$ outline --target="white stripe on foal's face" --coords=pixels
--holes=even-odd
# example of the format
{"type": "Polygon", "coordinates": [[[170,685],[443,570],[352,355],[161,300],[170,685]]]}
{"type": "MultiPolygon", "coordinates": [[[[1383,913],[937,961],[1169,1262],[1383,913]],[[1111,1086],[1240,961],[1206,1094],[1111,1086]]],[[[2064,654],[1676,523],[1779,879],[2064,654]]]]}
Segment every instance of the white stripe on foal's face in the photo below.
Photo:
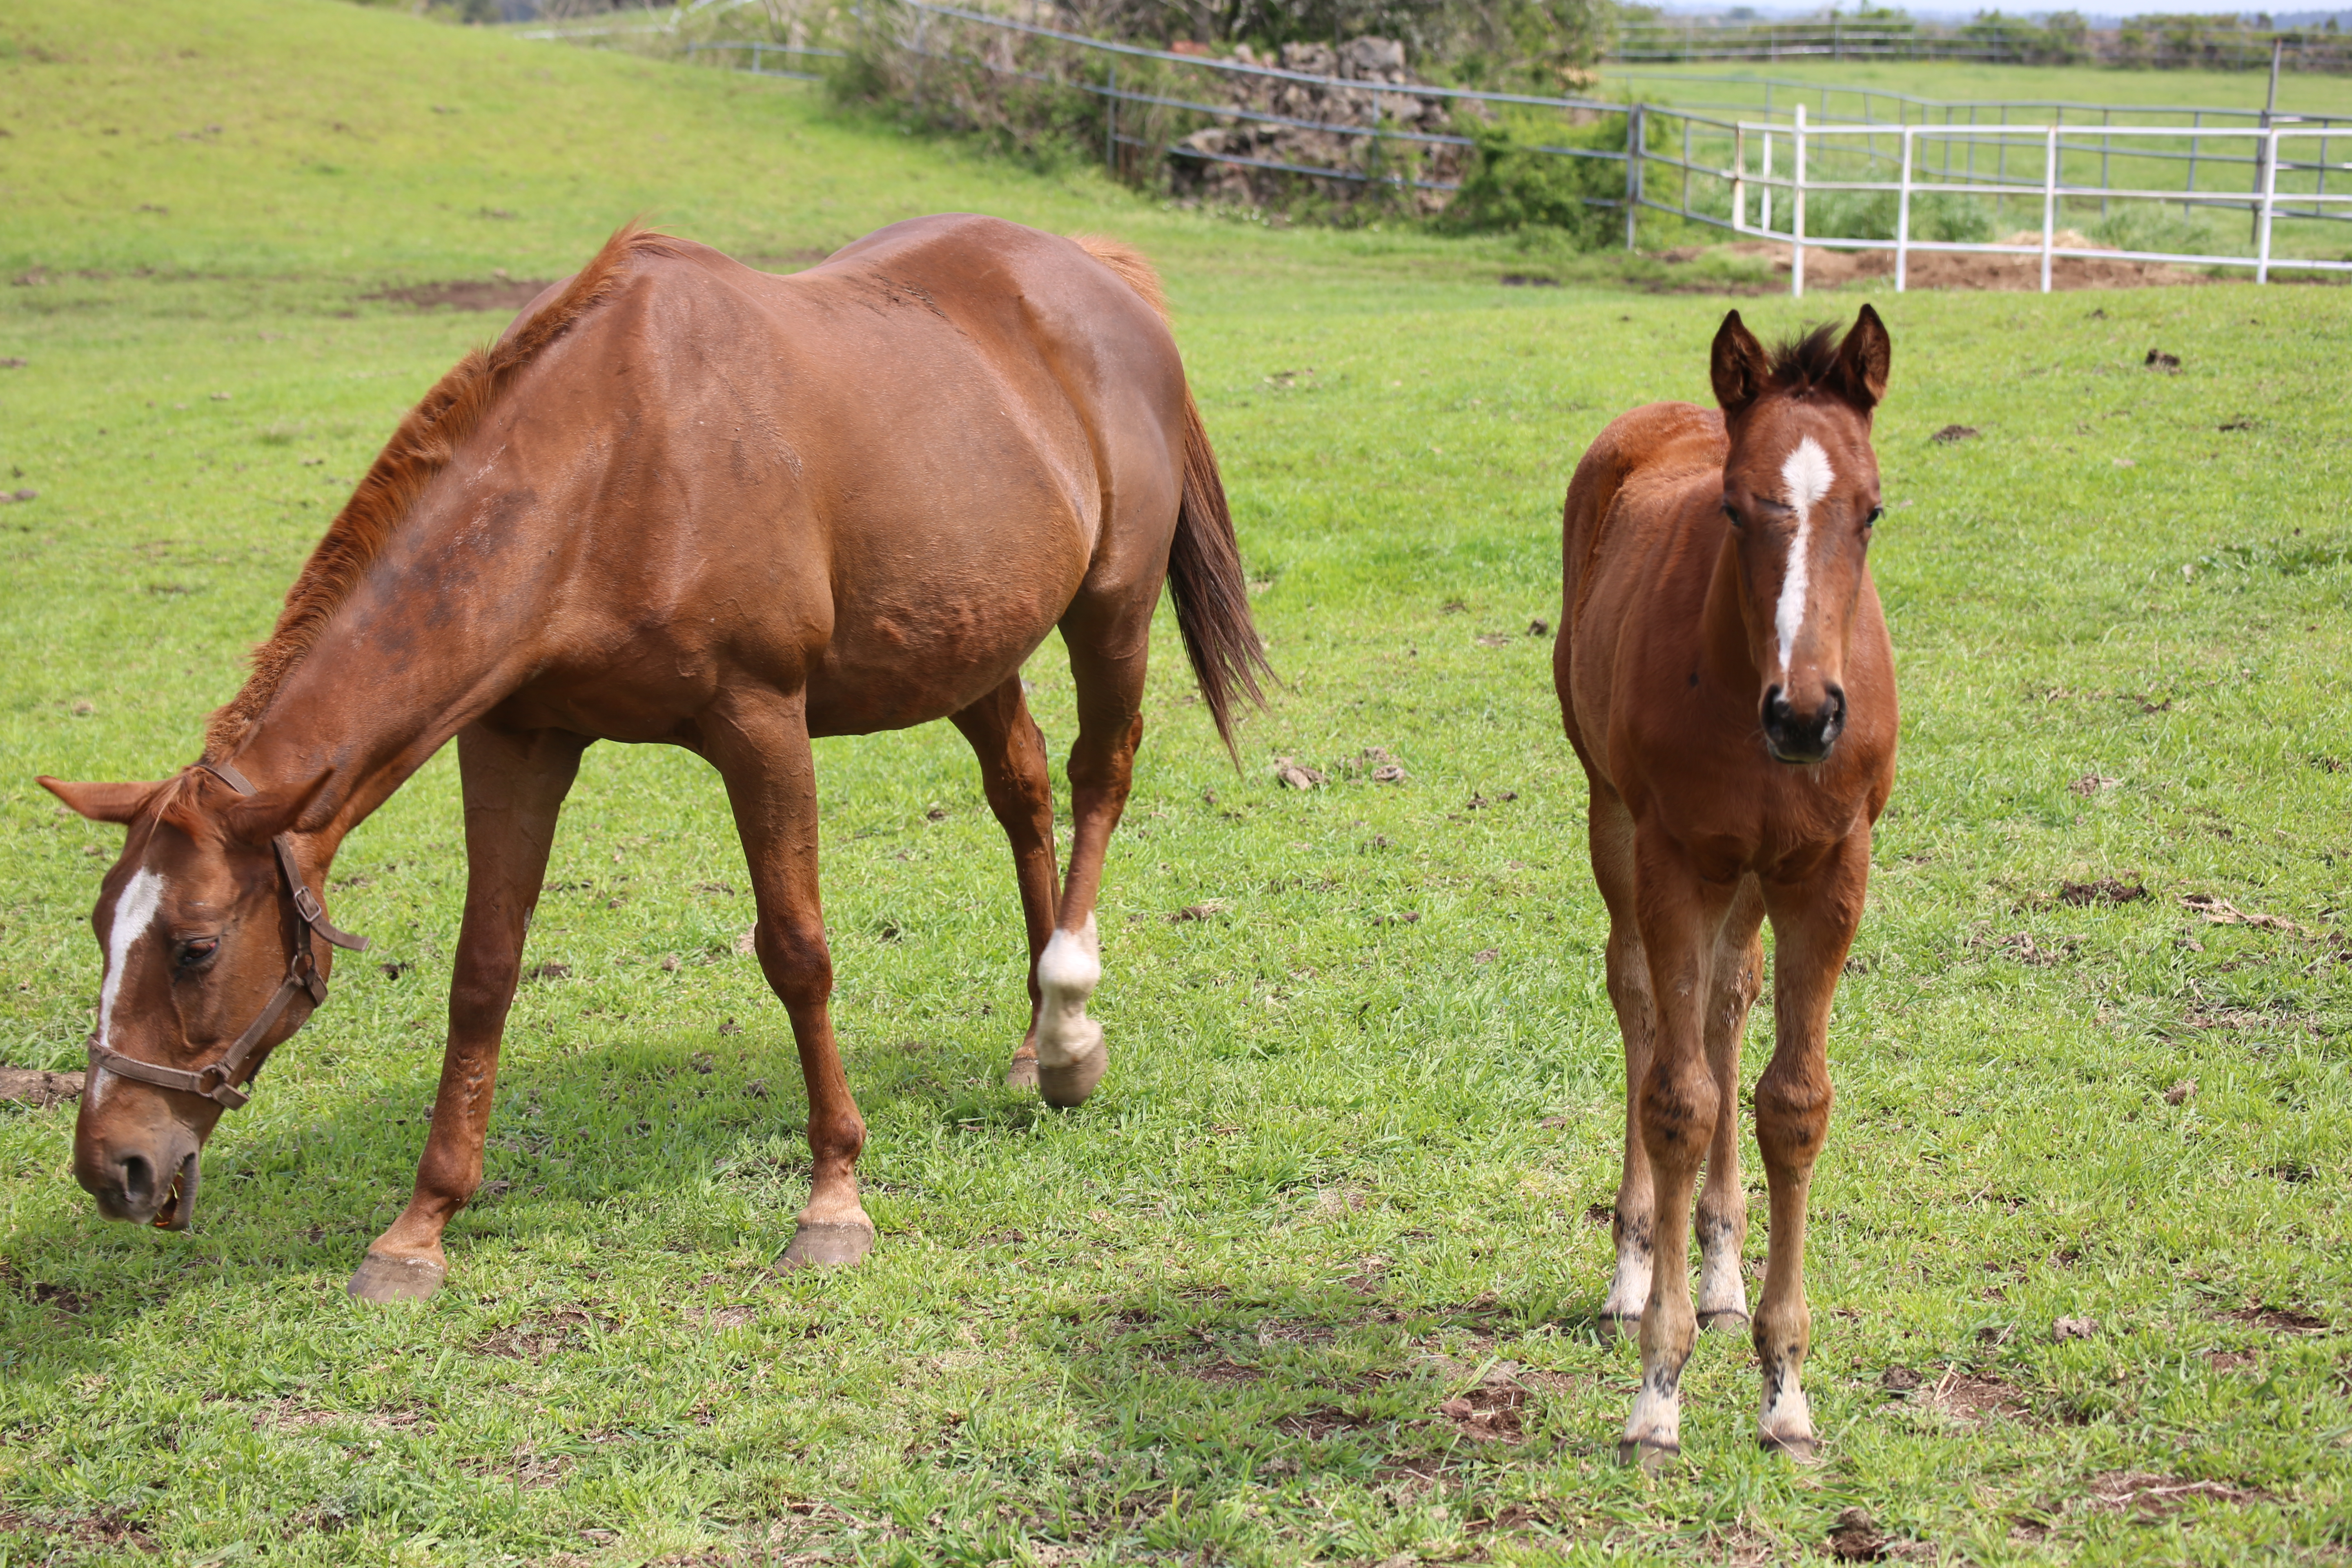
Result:
{"type": "MultiPolygon", "coordinates": [[[[130,948],[152,925],[165,884],[158,873],[143,868],[136,873],[119,897],[109,932],[106,952],[106,969],[101,990],[99,1040],[101,1047],[111,1049],[110,1020],[123,980],[130,948]]],[[[94,1104],[99,1089],[93,1085],[92,1097],[94,1104]]]]}
{"type": "Polygon", "coordinates": [[[1797,635],[1803,626],[1808,604],[1811,510],[1830,489],[1835,479],[1825,451],[1812,437],[1807,435],[1790,454],[1781,465],[1786,503],[1795,514],[1796,523],[1775,616],[1780,658],[1784,676],[1788,669],[1797,635]]]}

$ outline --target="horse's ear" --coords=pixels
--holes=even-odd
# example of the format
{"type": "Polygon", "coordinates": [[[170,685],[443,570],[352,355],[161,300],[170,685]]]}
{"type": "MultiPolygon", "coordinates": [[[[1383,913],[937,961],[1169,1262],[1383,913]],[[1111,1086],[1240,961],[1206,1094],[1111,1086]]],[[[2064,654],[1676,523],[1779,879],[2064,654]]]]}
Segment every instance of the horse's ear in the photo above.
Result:
{"type": "Polygon", "coordinates": [[[155,783],[73,783],[38,774],[36,781],[79,815],[89,820],[127,826],[134,820],[162,784],[155,783]]]}
{"type": "Polygon", "coordinates": [[[1846,334],[1838,352],[1837,367],[1838,393],[1867,415],[1885,395],[1891,360],[1891,339],[1883,322],[1871,305],[1864,303],[1853,328],[1846,334]]]}
{"type": "Polygon", "coordinates": [[[1711,353],[1711,380],[1718,403],[1727,416],[1742,412],[1764,392],[1770,369],[1766,353],[1735,310],[1727,312],[1713,342],[1711,353]]]}
{"type": "Polygon", "coordinates": [[[219,810],[218,819],[225,833],[237,841],[257,847],[265,846],[274,836],[296,828],[332,777],[331,770],[325,770],[305,784],[289,788],[263,790],[252,795],[237,797],[219,810]]]}

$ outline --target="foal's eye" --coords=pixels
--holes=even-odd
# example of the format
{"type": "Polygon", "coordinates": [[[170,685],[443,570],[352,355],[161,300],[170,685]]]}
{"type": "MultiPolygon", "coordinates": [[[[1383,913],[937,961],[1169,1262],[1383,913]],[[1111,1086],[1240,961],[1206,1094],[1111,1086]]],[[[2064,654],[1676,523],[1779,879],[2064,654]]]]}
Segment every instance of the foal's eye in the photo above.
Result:
{"type": "Polygon", "coordinates": [[[1883,517],[1885,510],[1884,506],[1874,506],[1869,512],[1865,520],[1865,528],[1874,527],[1883,517]]]}
{"type": "Polygon", "coordinates": [[[1732,503],[1727,500],[1722,504],[1721,510],[1733,527],[1739,528],[1744,526],[1738,512],[1732,503]]]}
{"type": "Polygon", "coordinates": [[[218,939],[198,939],[183,943],[177,957],[178,965],[183,969],[195,969],[213,957],[218,947],[218,939]]]}

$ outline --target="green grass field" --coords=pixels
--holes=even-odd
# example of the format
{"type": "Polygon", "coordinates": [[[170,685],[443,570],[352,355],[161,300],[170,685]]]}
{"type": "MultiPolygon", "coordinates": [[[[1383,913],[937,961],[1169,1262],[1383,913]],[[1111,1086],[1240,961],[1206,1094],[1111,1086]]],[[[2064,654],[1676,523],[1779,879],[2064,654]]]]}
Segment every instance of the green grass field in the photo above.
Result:
{"type": "MultiPolygon", "coordinates": [[[[1137,791],[1103,900],[1111,1079],[1083,1111],[1054,1114],[997,1085],[1024,1015],[1010,858],[949,728],[821,745],[838,1028],[873,1136],[863,1167],[881,1244],[860,1270],[779,1280],[765,1271],[806,1192],[799,1079],[782,1012],[734,945],[751,906],[716,777],[680,752],[591,752],[550,876],[512,1022],[484,1194],[450,1229],[451,1287],[417,1310],[363,1309],[342,1282],[406,1194],[434,1079],[463,874],[454,766],[438,760],[352,838],[334,871],[334,918],[378,943],[214,1140],[194,1235],[108,1226],[69,1178],[72,1110],[0,1110],[0,1562],[359,1563],[1766,1563],[1817,1555],[1843,1510],[1864,1509],[1906,1561],[2339,1563],[2352,1556],[2352,1144],[2346,869],[2352,845],[2347,292],[2234,285],[2108,294],[1873,296],[1895,337],[1877,564],[1905,684],[1904,766],[1831,1044],[1841,1098],[1814,1194],[1812,1394],[1828,1462],[1801,1471],[1755,1452],[1752,1352],[1710,1337],[1686,1378],[1685,1464],[1656,1482],[1613,1465],[1635,1352],[1597,1341],[1622,1095],[1575,767],[1548,685],[1560,493],[1582,445],[1624,406],[1701,395],[1722,297],[1653,291],[1615,261],[1548,289],[1498,288],[1510,242],[1273,229],[1167,211],[1081,174],[1047,180],[833,113],[804,89],[506,39],[317,0],[0,6],[0,267],[1,470],[7,613],[0,622],[0,1058],[76,1066],[100,980],[85,917],[117,836],[62,814],[30,776],[157,777],[185,763],[310,544],[402,410],[499,316],[413,310],[383,291],[435,280],[553,277],[634,211],[781,268],[892,217],[955,207],[1133,238],[1163,263],[1284,685],[1226,767],[1164,623],[1137,791]],[[1332,774],[1310,794],[1276,786],[1277,753],[1332,774]],[[2065,888],[2109,879],[2145,897],[2072,903],[2065,888]],[[1405,784],[1364,779],[1368,747],[1402,761],[1405,784]]],[[[1069,682],[1049,646],[1030,670],[1051,744],[1071,738],[1069,682]]],[[[1737,301],[1768,332],[1803,318],[1771,298],[1737,301]]]]}

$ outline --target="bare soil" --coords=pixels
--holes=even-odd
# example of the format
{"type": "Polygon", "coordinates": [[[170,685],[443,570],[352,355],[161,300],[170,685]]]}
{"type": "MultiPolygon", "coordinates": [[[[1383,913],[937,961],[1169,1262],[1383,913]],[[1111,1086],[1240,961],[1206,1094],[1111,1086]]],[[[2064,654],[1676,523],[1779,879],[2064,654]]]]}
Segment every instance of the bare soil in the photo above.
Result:
{"type": "Polygon", "coordinates": [[[77,1099],[83,1090],[83,1075],[0,1066],[0,1101],[22,1104],[33,1109],[45,1109],[77,1099]]]}
{"type": "MultiPolygon", "coordinates": [[[[2033,256],[1927,252],[1909,255],[1906,270],[1906,288],[1981,290],[2038,291],[2040,285],[2040,258],[2033,256]]],[[[2204,273],[2168,265],[2094,258],[2058,257],[2053,259],[2052,284],[2053,290],[2187,285],[2210,281],[2204,273]]],[[[1892,251],[1843,251],[1807,247],[1804,276],[1808,287],[1827,287],[1894,276],[1892,251]]],[[[1720,248],[1720,254],[1765,259],[1780,273],[1791,271],[1790,245],[1749,240],[1720,248]]]]}
{"type": "Polygon", "coordinates": [[[362,298],[407,304],[421,310],[441,309],[471,311],[519,311],[549,286],[549,280],[497,279],[451,280],[383,290],[362,298]]]}

